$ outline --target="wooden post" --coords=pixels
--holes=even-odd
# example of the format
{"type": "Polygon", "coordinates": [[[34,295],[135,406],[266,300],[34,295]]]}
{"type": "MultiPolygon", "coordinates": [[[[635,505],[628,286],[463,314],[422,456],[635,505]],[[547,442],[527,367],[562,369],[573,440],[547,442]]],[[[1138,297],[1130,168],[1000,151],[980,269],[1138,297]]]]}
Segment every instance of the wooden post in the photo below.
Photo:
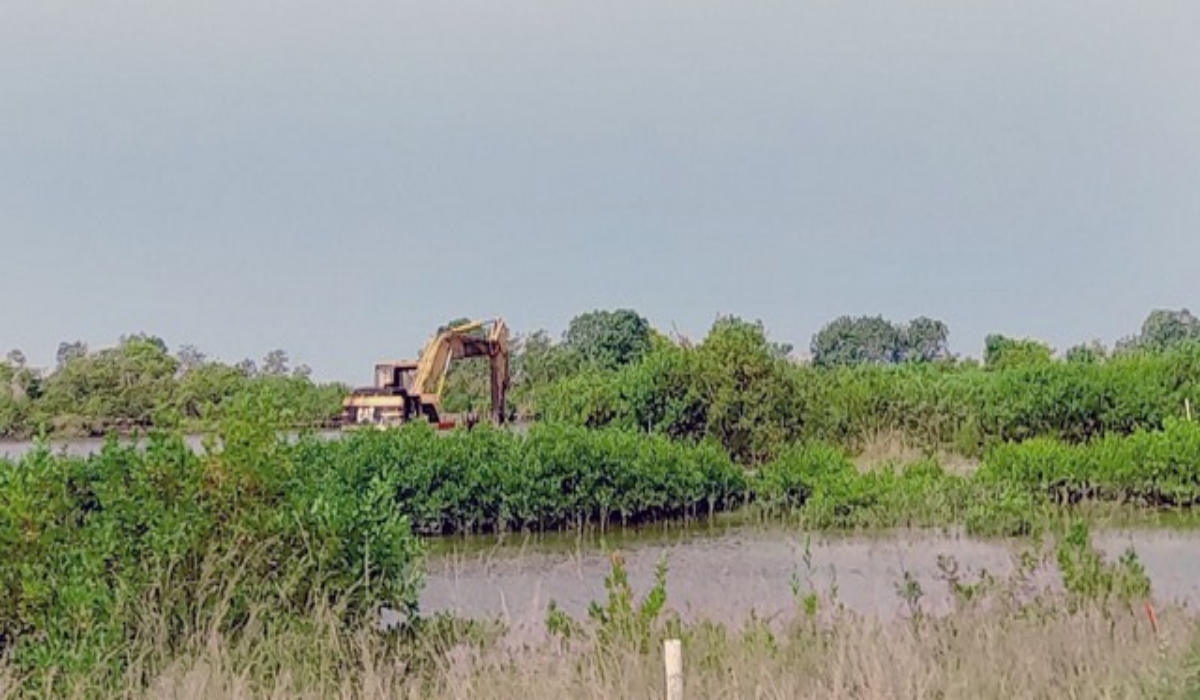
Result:
{"type": "Polygon", "coordinates": [[[681,641],[677,639],[671,639],[664,642],[664,661],[666,680],[666,700],[683,700],[684,694],[684,688],[681,641]]]}

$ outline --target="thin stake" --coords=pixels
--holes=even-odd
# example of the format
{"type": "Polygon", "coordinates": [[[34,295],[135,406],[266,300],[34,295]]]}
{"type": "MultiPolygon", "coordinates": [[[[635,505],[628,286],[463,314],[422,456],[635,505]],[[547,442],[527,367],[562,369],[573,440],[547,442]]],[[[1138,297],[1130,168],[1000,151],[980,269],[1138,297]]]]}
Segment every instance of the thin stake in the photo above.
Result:
{"type": "Polygon", "coordinates": [[[1193,420],[1190,402],[1191,399],[1185,398],[1185,412],[1187,420],[1190,422],[1193,420]]]}
{"type": "Polygon", "coordinates": [[[684,681],[683,677],[681,641],[677,639],[670,639],[664,641],[664,660],[666,679],[666,700],[683,700],[684,694],[684,681]]]}
{"type": "Polygon", "coordinates": [[[1159,632],[1159,624],[1157,612],[1150,601],[1145,601],[1145,610],[1154,634],[1157,636],[1159,632]]]}

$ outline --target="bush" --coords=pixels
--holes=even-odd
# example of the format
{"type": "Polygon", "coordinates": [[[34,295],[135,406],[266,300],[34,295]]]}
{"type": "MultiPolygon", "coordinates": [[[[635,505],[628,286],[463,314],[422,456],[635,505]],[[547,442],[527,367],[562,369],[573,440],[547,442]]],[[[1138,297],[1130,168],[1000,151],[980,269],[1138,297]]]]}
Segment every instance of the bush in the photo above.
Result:
{"type": "Polygon", "coordinates": [[[869,528],[947,524],[960,521],[964,516],[970,497],[968,480],[946,473],[935,461],[927,460],[911,463],[900,469],[859,472],[841,450],[827,444],[814,443],[792,447],[760,470],[753,482],[757,501],[769,514],[799,513],[807,525],[824,528],[869,528]]]}
{"type": "Polygon", "coordinates": [[[1185,399],[1200,405],[1200,344],[1186,344],[1166,351],[1130,353],[1091,363],[1050,361],[1008,363],[988,370],[966,363],[941,362],[823,368],[793,364],[775,354],[765,336],[751,325],[725,324],[694,349],[662,343],[638,362],[613,371],[590,370],[556,382],[539,394],[537,413],[547,421],[594,428],[610,426],[658,433],[690,441],[716,439],[737,462],[748,465],[768,463],[796,441],[821,441],[855,451],[880,434],[898,434],[917,448],[952,450],[975,457],[997,445],[1043,437],[1074,443],[1162,428],[1168,419],[1181,415],[1185,399]]]}
{"type": "MultiPolygon", "coordinates": [[[[0,547],[5,553],[5,566],[0,571],[0,643],[24,668],[90,669],[118,651],[138,621],[138,609],[152,599],[165,612],[168,626],[186,619],[221,619],[232,633],[249,620],[251,610],[265,611],[266,617],[304,616],[317,601],[337,607],[349,618],[364,619],[385,605],[413,613],[419,592],[421,545],[373,473],[312,470],[295,458],[301,454],[277,437],[275,426],[240,416],[229,421],[222,430],[223,450],[194,454],[179,435],[153,434],[142,450],[110,440],[100,453],[82,459],[36,450],[17,463],[0,462],[0,547]]],[[[167,634],[166,643],[181,641],[167,634]]]]}
{"type": "Polygon", "coordinates": [[[758,502],[771,509],[788,510],[805,505],[818,489],[828,490],[835,481],[851,479],[856,476],[855,467],[840,449],[823,443],[811,443],[792,447],[785,451],[780,457],[764,466],[759,472],[754,483],[758,502]]]}
{"type": "Polygon", "coordinates": [[[664,437],[614,429],[595,431],[560,425],[537,425],[524,437],[486,426],[440,435],[424,424],[416,424],[392,431],[362,430],[335,442],[308,440],[301,447],[304,461],[317,471],[371,472],[386,483],[398,510],[408,516],[418,532],[429,534],[501,531],[515,529],[543,530],[591,523],[603,526],[614,519],[627,524],[653,519],[710,512],[728,507],[744,497],[747,487],[745,476],[720,449],[710,444],[690,445],[675,443],[664,437]]]}
{"type": "Polygon", "coordinates": [[[1030,492],[1049,496],[1061,503],[1071,503],[1086,499],[1096,499],[1138,503],[1155,506],[1189,506],[1200,503],[1200,427],[1195,423],[1169,418],[1162,430],[1137,432],[1128,436],[1108,435],[1091,443],[1075,445],[1044,439],[1000,446],[990,453],[980,474],[981,478],[1016,485],[1030,492]]]}

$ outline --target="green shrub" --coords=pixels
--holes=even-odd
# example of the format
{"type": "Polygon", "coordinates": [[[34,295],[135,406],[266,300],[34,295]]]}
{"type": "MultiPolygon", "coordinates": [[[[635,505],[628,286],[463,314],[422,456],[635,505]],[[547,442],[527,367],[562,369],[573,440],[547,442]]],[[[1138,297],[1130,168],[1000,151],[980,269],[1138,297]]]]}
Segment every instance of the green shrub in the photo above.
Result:
{"type": "Polygon", "coordinates": [[[842,450],[824,443],[812,443],[792,447],[760,470],[753,481],[756,500],[769,514],[799,513],[807,525],[825,528],[870,528],[954,523],[963,518],[970,500],[970,482],[964,478],[946,473],[936,461],[928,460],[916,461],[898,470],[888,469],[859,472],[842,450]]]}
{"type": "Polygon", "coordinates": [[[1166,419],[1163,430],[1139,431],[1127,436],[1107,435],[1091,443],[1072,445],[1049,439],[1036,439],[1022,443],[999,446],[990,452],[980,473],[982,479],[1015,485],[1032,493],[1048,496],[1061,503],[1072,503],[1087,499],[1133,502],[1155,506],[1188,506],[1200,503],[1200,425],[1177,419],[1166,419]]]}
{"type": "Polygon", "coordinates": [[[790,509],[805,505],[818,489],[827,490],[839,480],[857,477],[854,466],[841,449],[822,443],[808,443],[788,448],[778,458],[760,468],[754,483],[758,502],[771,509],[790,509]]]}
{"type": "Polygon", "coordinates": [[[980,536],[1021,537],[1033,535],[1036,528],[1035,516],[1038,509],[1038,504],[1033,496],[1023,491],[1003,488],[976,488],[966,512],[965,524],[966,530],[969,534],[980,536]]]}
{"type": "Polygon", "coordinates": [[[297,459],[299,451],[282,441],[271,424],[241,416],[229,420],[222,431],[224,449],[204,454],[193,453],[178,435],[152,434],[143,449],[108,442],[100,453],[82,459],[36,450],[17,463],[0,462],[0,547],[6,554],[0,573],[0,642],[21,667],[86,671],[113,657],[140,621],[137,610],[153,601],[166,618],[165,644],[179,643],[170,630],[183,628],[182,620],[218,619],[233,633],[258,610],[267,617],[305,615],[318,600],[342,611],[348,618],[364,619],[383,605],[414,612],[421,583],[421,545],[375,474],[315,470],[297,459]]]}
{"type": "Polygon", "coordinates": [[[1070,604],[1076,608],[1096,602],[1106,604],[1112,601],[1126,604],[1145,599],[1150,595],[1150,580],[1132,547],[1127,549],[1115,563],[1106,562],[1103,554],[1092,546],[1088,526],[1083,520],[1070,523],[1067,533],[1058,543],[1056,550],[1056,559],[1064,586],[1070,597],[1070,604]]]}
{"type": "Polygon", "coordinates": [[[393,431],[358,431],[336,442],[308,441],[301,445],[304,461],[319,471],[369,471],[387,483],[398,511],[408,516],[418,532],[429,534],[499,531],[514,529],[542,530],[593,523],[603,526],[613,521],[631,524],[645,520],[713,512],[736,504],[748,492],[746,477],[717,446],[679,444],[664,437],[614,429],[596,431],[561,425],[537,425],[525,437],[486,426],[440,435],[426,425],[416,424],[393,431]]]}
{"type": "Polygon", "coordinates": [[[968,363],[942,362],[824,368],[794,364],[776,356],[763,334],[735,325],[722,328],[694,348],[661,343],[637,362],[612,371],[591,370],[560,380],[539,394],[537,413],[548,421],[588,427],[616,427],[645,430],[687,440],[716,439],[737,462],[756,465],[768,462],[796,441],[825,441],[855,452],[877,435],[898,434],[914,446],[979,456],[996,445],[1042,437],[1077,443],[1164,427],[1168,419],[1180,416],[1185,398],[1200,404],[1200,344],[1187,344],[1164,351],[1130,353],[1090,363],[1057,361],[1017,362],[987,369],[968,363]]]}

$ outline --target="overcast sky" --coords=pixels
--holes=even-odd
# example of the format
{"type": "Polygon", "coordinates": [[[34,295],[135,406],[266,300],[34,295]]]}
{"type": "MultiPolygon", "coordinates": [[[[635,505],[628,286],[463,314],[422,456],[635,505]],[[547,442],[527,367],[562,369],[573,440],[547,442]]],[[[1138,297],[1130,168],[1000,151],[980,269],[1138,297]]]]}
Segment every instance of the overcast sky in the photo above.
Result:
{"type": "Polygon", "coordinates": [[[978,356],[986,332],[1038,337],[1058,346],[1134,333],[1151,307],[1200,307],[1200,3],[1114,0],[947,2],[556,0],[316,1],[0,0],[0,352],[18,346],[37,364],[51,364],[58,341],[81,339],[98,348],[141,330],[233,362],[280,346],[323,378],[368,383],[376,359],[412,355],[440,322],[453,317],[503,315],[516,330],[561,332],[574,314],[595,308],[633,307],[660,327],[698,338],[721,312],[762,319],[774,337],[805,349],[819,326],[838,315],[933,316],[949,323],[953,351],[978,356]]]}

